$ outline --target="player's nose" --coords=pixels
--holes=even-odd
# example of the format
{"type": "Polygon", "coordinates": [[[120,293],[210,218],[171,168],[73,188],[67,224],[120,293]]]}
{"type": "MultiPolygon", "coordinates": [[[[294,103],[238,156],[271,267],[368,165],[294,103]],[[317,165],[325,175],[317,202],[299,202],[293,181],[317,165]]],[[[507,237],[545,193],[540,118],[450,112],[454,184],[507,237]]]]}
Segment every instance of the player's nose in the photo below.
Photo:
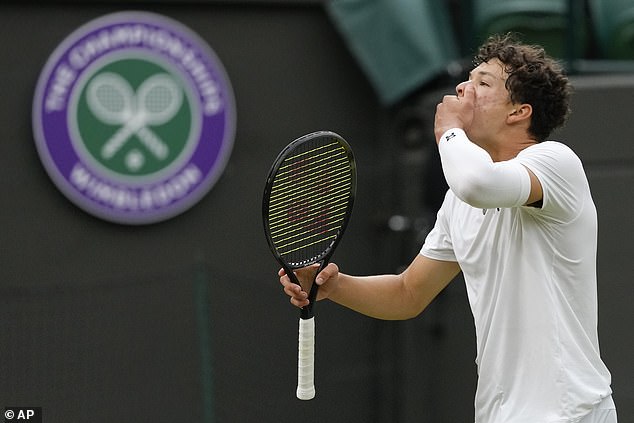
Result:
{"type": "Polygon", "coordinates": [[[463,81],[456,86],[456,92],[458,97],[463,97],[464,95],[465,89],[468,83],[469,85],[470,81],[463,81]]]}

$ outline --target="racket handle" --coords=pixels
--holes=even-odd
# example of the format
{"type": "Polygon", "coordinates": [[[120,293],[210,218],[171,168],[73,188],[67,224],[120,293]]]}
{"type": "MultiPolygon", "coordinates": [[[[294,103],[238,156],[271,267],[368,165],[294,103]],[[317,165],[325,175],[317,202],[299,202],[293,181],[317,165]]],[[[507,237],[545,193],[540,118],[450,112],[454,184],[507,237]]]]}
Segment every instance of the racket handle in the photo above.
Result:
{"type": "Polygon", "coordinates": [[[127,124],[118,130],[103,146],[101,150],[101,156],[105,159],[109,159],[113,157],[122,147],[127,141],[134,132],[131,124],[127,124]]]}
{"type": "Polygon", "coordinates": [[[299,322],[298,380],[297,393],[297,398],[301,400],[309,400],[315,398],[314,373],[314,355],[315,333],[315,324],[314,317],[307,319],[300,319],[299,322]]]}

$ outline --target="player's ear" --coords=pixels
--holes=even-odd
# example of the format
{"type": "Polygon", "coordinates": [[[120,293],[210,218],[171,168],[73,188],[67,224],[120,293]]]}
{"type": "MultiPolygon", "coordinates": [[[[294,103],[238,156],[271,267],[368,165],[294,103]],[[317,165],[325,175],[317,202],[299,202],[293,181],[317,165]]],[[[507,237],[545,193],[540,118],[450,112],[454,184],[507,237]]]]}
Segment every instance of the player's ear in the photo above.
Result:
{"type": "Polygon", "coordinates": [[[507,119],[508,123],[516,123],[528,119],[532,116],[532,105],[525,103],[523,104],[514,104],[510,110],[508,116],[507,114],[507,119]]]}

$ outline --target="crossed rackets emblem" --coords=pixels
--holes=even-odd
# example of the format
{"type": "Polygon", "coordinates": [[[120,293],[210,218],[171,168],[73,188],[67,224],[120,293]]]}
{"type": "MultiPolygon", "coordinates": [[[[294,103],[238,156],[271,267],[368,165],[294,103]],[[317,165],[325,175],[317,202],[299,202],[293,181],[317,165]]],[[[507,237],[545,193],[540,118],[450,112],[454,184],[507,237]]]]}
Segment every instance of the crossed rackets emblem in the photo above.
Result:
{"type": "Polygon", "coordinates": [[[143,81],[136,91],[132,87],[124,78],[115,73],[106,72],[100,74],[93,79],[87,88],[87,103],[94,116],[102,122],[111,125],[120,125],[120,127],[102,146],[100,152],[103,159],[111,159],[135,134],[149,152],[160,160],[166,159],[169,153],[169,147],[150,127],[167,123],[175,117],[181,107],[183,99],[183,91],[169,74],[156,74],[143,81]]]}

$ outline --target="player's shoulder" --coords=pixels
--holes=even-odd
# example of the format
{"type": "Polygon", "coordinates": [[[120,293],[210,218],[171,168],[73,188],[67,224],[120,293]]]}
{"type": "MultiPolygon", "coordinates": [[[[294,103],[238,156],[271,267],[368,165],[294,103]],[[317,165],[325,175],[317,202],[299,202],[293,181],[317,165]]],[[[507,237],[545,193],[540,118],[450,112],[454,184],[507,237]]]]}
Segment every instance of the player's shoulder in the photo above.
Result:
{"type": "Polygon", "coordinates": [[[518,156],[535,154],[554,153],[554,154],[569,155],[576,157],[578,156],[573,150],[573,149],[564,143],[559,141],[550,140],[546,140],[532,145],[526,148],[520,152],[518,156]]]}
{"type": "Polygon", "coordinates": [[[582,167],[581,160],[574,150],[567,145],[561,142],[548,140],[529,146],[520,152],[517,157],[521,161],[528,161],[546,163],[558,164],[558,167],[567,164],[574,167],[582,167]]]}

